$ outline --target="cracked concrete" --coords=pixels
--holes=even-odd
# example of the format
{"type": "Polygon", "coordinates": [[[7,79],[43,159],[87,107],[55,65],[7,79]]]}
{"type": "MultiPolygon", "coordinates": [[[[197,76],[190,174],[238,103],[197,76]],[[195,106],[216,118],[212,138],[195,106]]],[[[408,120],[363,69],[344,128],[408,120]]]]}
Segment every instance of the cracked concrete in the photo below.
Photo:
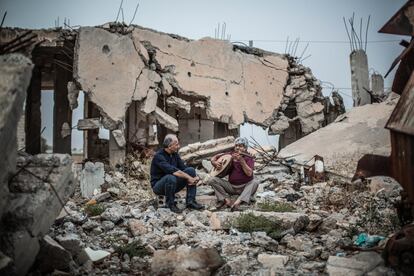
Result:
{"type": "MultiPolygon", "coordinates": [[[[125,113],[133,101],[142,102],[141,111],[147,115],[154,115],[158,122],[175,131],[177,118],[168,109],[183,109],[172,97],[189,101],[189,106],[185,109],[186,113],[191,113],[191,108],[202,107],[206,115],[207,119],[228,124],[228,129],[235,129],[245,121],[266,127],[276,124],[281,117],[278,112],[284,113],[290,102],[294,100],[297,118],[301,125],[301,131],[305,135],[323,126],[326,121],[324,113],[325,101],[322,95],[320,85],[309,69],[295,63],[293,58],[257,49],[245,49],[231,44],[226,41],[205,38],[198,40],[190,40],[174,35],[162,33],[136,26],[130,27],[131,31],[123,35],[116,33],[109,25],[105,27],[80,27],[75,50],[75,77],[78,83],[100,110],[104,117],[115,122],[109,126],[113,129],[125,122],[125,113]],[[162,108],[168,112],[156,111],[155,107],[162,108]]],[[[274,126],[279,132],[284,130],[274,126]]]]}

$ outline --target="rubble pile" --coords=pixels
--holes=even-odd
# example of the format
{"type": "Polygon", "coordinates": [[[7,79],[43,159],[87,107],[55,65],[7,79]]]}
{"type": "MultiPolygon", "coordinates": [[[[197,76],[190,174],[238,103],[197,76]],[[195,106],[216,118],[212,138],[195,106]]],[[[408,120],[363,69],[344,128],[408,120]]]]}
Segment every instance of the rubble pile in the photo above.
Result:
{"type": "MultiPolygon", "coordinates": [[[[275,273],[286,275],[327,273],[332,275],[349,272],[359,275],[366,273],[388,273],[395,276],[394,271],[385,266],[379,254],[374,251],[357,253],[350,249],[361,233],[386,237],[398,228],[394,203],[399,199],[400,185],[390,178],[378,177],[369,179],[365,182],[343,183],[331,180],[310,185],[303,184],[298,173],[291,170],[289,161],[276,158],[255,174],[261,181],[254,203],[242,207],[241,212],[232,212],[228,209],[215,210],[215,199],[212,188],[203,185],[198,187],[197,200],[207,206],[203,212],[186,210],[181,214],[173,213],[162,205],[144,183],[148,180],[131,177],[120,172],[106,172],[100,192],[89,198],[80,198],[80,192],[66,204],[67,214],[58,218],[43,242],[41,252],[49,251],[47,270],[40,254],[36,269],[43,272],[58,270],[79,274],[109,274],[126,275],[143,274],[162,275],[176,273],[183,276],[190,271],[198,275],[247,275],[271,275],[275,273]],[[62,252],[52,256],[51,252],[62,252]]],[[[208,161],[204,159],[197,169],[199,174],[207,174],[208,161]]],[[[178,207],[184,208],[185,193],[178,193],[178,207]]],[[[377,246],[385,245],[384,239],[377,246]]],[[[195,145],[201,152],[200,145],[195,145]]]]}

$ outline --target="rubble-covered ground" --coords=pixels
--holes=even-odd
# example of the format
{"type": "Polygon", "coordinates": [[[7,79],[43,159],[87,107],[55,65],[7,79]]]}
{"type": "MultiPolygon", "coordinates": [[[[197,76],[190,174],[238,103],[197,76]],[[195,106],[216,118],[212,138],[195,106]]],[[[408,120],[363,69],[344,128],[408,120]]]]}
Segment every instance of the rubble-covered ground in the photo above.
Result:
{"type": "MultiPolygon", "coordinates": [[[[148,163],[131,158],[123,172],[106,172],[101,191],[90,200],[81,197],[79,188],[65,206],[68,214],[63,211],[50,230],[48,240],[50,252],[46,256],[47,263],[39,257],[33,275],[40,271],[51,272],[55,269],[78,275],[172,275],[255,275],[397,275],[392,269],[385,266],[380,255],[375,251],[385,244],[386,238],[368,252],[352,251],[357,236],[362,233],[387,237],[400,227],[394,205],[399,199],[400,185],[390,178],[374,177],[365,182],[345,183],[332,179],[306,186],[284,161],[274,160],[255,174],[262,182],[251,206],[244,206],[241,212],[232,212],[228,209],[216,210],[213,190],[206,186],[198,186],[198,201],[208,207],[203,211],[186,210],[181,214],[175,214],[158,202],[149,186],[148,163]]],[[[183,209],[185,192],[179,194],[178,203],[183,209]]],[[[201,166],[198,171],[202,177],[206,177],[206,170],[201,166]]],[[[82,177],[81,169],[74,168],[78,177],[82,177]]],[[[262,167],[258,159],[257,168],[262,167]]],[[[208,168],[207,161],[202,163],[208,168]]]]}

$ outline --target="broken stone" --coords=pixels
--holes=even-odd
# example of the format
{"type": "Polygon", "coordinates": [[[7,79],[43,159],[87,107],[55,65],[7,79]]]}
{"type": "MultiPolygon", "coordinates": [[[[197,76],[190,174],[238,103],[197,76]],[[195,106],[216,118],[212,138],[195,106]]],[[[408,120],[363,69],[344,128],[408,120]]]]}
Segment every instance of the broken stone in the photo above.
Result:
{"type": "Polygon", "coordinates": [[[126,144],[126,140],[124,134],[122,130],[117,129],[112,131],[112,134],[117,144],[120,148],[124,148],[126,144]]]}
{"type": "Polygon", "coordinates": [[[202,143],[198,142],[193,144],[188,145],[180,149],[179,151],[181,158],[187,162],[187,164],[198,164],[202,162],[202,160],[209,158],[218,153],[229,151],[234,148],[234,137],[229,135],[228,137],[210,140],[202,143]]]}
{"type": "Polygon", "coordinates": [[[281,255],[263,254],[259,254],[258,256],[258,260],[263,266],[267,268],[271,268],[277,271],[285,266],[289,259],[289,257],[287,256],[281,255]]]}
{"type": "Polygon", "coordinates": [[[163,94],[168,96],[172,94],[173,90],[172,86],[170,84],[166,79],[167,78],[162,77],[162,83],[163,91],[162,89],[163,94]]]}
{"type": "Polygon", "coordinates": [[[156,119],[159,123],[163,125],[167,128],[175,132],[179,131],[178,130],[178,122],[177,120],[166,113],[160,108],[158,107],[156,107],[155,111],[155,115],[156,119]]]}
{"type": "Polygon", "coordinates": [[[56,239],[63,248],[64,248],[72,254],[72,256],[75,256],[81,251],[82,247],[82,243],[79,236],[78,235],[73,233],[70,233],[63,236],[61,235],[56,237],[56,239]]]}
{"type": "Polygon", "coordinates": [[[193,248],[182,246],[175,250],[158,250],[154,252],[154,254],[151,265],[151,273],[157,275],[163,274],[176,275],[210,275],[225,263],[215,248],[193,248]]]}
{"type": "Polygon", "coordinates": [[[188,114],[189,114],[191,110],[191,103],[177,97],[172,96],[167,98],[167,106],[171,108],[186,110],[184,111],[188,114]]]}
{"type": "Polygon", "coordinates": [[[208,160],[204,160],[206,159],[202,160],[202,165],[204,169],[208,172],[210,172],[211,171],[213,167],[210,161],[208,160]]]}
{"type": "Polygon", "coordinates": [[[122,219],[123,209],[121,206],[112,206],[114,207],[107,208],[101,215],[101,217],[102,219],[111,221],[114,223],[116,223],[122,219]]]}
{"type": "Polygon", "coordinates": [[[77,124],[77,129],[79,130],[83,130],[98,129],[102,126],[100,118],[89,118],[87,119],[80,119],[77,124]]]}
{"type": "Polygon", "coordinates": [[[351,258],[332,256],[330,256],[328,260],[326,269],[329,275],[364,275],[372,270],[379,265],[383,263],[383,261],[381,257],[378,253],[374,252],[361,252],[351,258]]]}
{"type": "Polygon", "coordinates": [[[72,132],[71,126],[66,122],[62,124],[61,131],[61,136],[62,138],[66,138],[66,137],[71,135],[71,130],[72,132]]]}
{"type": "Polygon", "coordinates": [[[99,189],[102,184],[104,183],[104,164],[100,162],[93,163],[89,161],[85,163],[85,166],[81,173],[80,178],[80,183],[81,193],[83,197],[88,198],[92,198],[95,189],[99,189]]]}
{"type": "Polygon", "coordinates": [[[360,158],[365,154],[373,154],[385,156],[389,156],[391,149],[389,132],[384,127],[395,105],[395,100],[390,99],[389,101],[378,104],[374,104],[366,105],[354,108],[347,112],[342,118],[338,118],[335,122],[304,137],[282,149],[277,156],[283,158],[287,158],[293,156],[296,164],[303,165],[316,155],[322,156],[324,160],[325,170],[330,171],[342,176],[352,178],[360,158]]]}
{"type": "Polygon", "coordinates": [[[89,260],[95,263],[99,262],[110,255],[111,253],[104,250],[94,250],[89,247],[86,247],[86,248],[82,250],[77,259],[77,261],[79,264],[83,264],[89,260]]]}
{"type": "Polygon", "coordinates": [[[72,259],[71,254],[60,245],[54,240],[50,236],[46,235],[43,239],[40,244],[40,251],[37,257],[38,266],[40,271],[44,273],[51,272],[56,269],[66,270],[69,268],[69,264],[72,259]]]}
{"type": "Polygon", "coordinates": [[[145,113],[145,114],[149,114],[155,111],[157,104],[158,97],[158,93],[153,89],[149,89],[148,92],[147,96],[142,106],[141,107],[141,111],[145,113]]]}
{"type": "Polygon", "coordinates": [[[77,98],[78,100],[79,91],[77,88],[75,83],[70,81],[69,81],[67,85],[68,95],[67,95],[69,103],[69,105],[72,111],[78,107],[78,103],[77,98]]]}
{"type": "Polygon", "coordinates": [[[283,116],[278,117],[278,119],[275,123],[270,126],[271,134],[283,134],[285,130],[289,128],[290,124],[289,125],[289,120],[286,116],[282,115],[283,116]]]}
{"type": "Polygon", "coordinates": [[[80,87],[89,97],[91,101],[101,108],[106,113],[108,117],[115,121],[120,121],[124,118],[126,109],[134,95],[139,98],[138,93],[144,93],[142,98],[146,96],[147,91],[136,90],[136,81],[145,65],[136,49],[132,40],[129,36],[115,34],[100,28],[86,27],[80,27],[76,41],[75,52],[76,58],[74,62],[74,77],[81,87],[80,87]],[[114,91],[116,91],[116,97],[114,97],[114,91]]]}

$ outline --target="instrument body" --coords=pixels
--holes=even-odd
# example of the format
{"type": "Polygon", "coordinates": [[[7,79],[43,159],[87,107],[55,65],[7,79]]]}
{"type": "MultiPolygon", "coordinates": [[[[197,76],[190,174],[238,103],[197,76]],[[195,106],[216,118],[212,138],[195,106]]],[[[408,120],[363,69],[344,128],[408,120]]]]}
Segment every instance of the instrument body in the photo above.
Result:
{"type": "MultiPolygon", "coordinates": [[[[210,176],[213,177],[217,177],[222,178],[228,175],[230,171],[231,165],[233,160],[232,155],[232,153],[225,153],[217,159],[217,162],[222,164],[222,165],[221,169],[216,169],[218,168],[213,167],[210,173],[210,176]]],[[[247,156],[252,157],[250,154],[242,152],[238,152],[239,154],[243,156],[247,156]]]]}

